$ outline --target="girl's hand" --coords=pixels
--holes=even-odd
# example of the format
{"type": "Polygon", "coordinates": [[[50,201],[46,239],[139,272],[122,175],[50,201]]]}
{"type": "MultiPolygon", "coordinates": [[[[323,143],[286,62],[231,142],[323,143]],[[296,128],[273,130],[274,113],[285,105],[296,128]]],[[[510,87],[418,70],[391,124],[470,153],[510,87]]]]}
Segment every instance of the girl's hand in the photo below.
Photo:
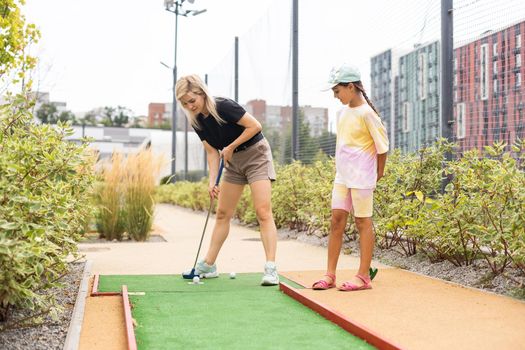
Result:
{"type": "Polygon", "coordinates": [[[384,175],[384,173],[382,172],[378,172],[377,177],[377,181],[375,182],[379,182],[379,181],[384,175]]]}
{"type": "Polygon", "coordinates": [[[221,157],[223,158],[224,164],[228,164],[228,163],[231,159],[232,158],[234,149],[229,146],[225,147],[224,147],[221,152],[221,157]]]}
{"type": "Polygon", "coordinates": [[[211,199],[215,199],[218,198],[219,192],[220,192],[219,187],[214,184],[216,183],[210,183],[209,186],[208,191],[211,199]]]}

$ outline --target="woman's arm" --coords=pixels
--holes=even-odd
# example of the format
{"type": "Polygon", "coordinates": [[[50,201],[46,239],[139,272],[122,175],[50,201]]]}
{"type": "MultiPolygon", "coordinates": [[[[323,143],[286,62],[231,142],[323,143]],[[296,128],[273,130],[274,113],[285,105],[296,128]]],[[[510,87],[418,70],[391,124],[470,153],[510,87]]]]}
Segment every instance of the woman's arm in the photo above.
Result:
{"type": "Polygon", "coordinates": [[[384,170],[386,162],[387,157],[387,153],[377,154],[377,181],[379,181],[384,175],[384,170]]]}
{"type": "Polygon", "coordinates": [[[208,190],[211,198],[217,198],[219,191],[218,187],[215,184],[218,173],[220,158],[219,152],[205,141],[202,141],[207,155],[207,159],[209,171],[209,185],[208,190]]]}
{"type": "Polygon", "coordinates": [[[229,161],[233,155],[233,151],[239,146],[250,139],[262,130],[262,126],[253,116],[246,112],[240,119],[237,123],[245,128],[241,135],[226,147],[223,148],[222,153],[223,158],[225,163],[229,161]]]}

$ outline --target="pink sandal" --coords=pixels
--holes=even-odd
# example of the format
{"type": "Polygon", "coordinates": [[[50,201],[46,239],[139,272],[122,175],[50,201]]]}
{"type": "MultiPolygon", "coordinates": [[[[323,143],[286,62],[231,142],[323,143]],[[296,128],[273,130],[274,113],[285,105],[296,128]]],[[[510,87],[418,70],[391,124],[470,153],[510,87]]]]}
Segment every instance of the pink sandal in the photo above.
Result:
{"type": "Polygon", "coordinates": [[[360,279],[364,284],[360,286],[354,284],[350,282],[344,282],[338,289],[341,291],[354,291],[370,289],[372,288],[371,281],[370,277],[357,274],[356,277],[360,279]]]}
{"type": "Polygon", "coordinates": [[[326,280],[322,279],[313,283],[312,288],[314,290],[325,290],[336,287],[336,278],[335,274],[330,273],[326,273],[324,276],[328,277],[333,281],[329,284],[326,280]]]}

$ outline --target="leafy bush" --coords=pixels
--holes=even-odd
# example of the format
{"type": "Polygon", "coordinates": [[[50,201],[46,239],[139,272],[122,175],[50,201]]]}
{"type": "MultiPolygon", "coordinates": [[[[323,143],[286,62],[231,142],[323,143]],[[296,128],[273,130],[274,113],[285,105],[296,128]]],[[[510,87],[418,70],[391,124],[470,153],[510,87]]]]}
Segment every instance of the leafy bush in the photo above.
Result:
{"type": "Polygon", "coordinates": [[[445,159],[445,153],[450,152],[453,145],[440,141],[431,147],[421,149],[417,154],[401,154],[399,150],[394,150],[389,156],[386,164],[385,175],[378,183],[374,196],[374,221],[376,225],[376,232],[378,239],[378,245],[383,248],[400,247],[406,256],[414,255],[421,239],[418,233],[410,229],[418,220],[420,211],[424,205],[436,197],[440,189],[443,170],[443,163],[445,159]]]}
{"type": "MultiPolygon", "coordinates": [[[[77,253],[76,243],[81,237],[91,210],[88,196],[94,178],[92,173],[93,157],[86,151],[86,144],[78,145],[66,141],[65,137],[73,134],[73,130],[67,125],[59,124],[55,127],[48,125],[37,125],[32,122],[33,118],[29,111],[31,106],[23,96],[17,96],[13,101],[0,107],[0,303],[0,321],[7,320],[11,307],[33,310],[35,315],[49,312],[54,315],[57,311],[54,295],[46,295],[41,291],[58,285],[59,278],[67,271],[66,257],[77,253]]],[[[0,325],[0,329],[11,327],[19,321],[15,320],[8,324],[0,325]]]]}
{"type": "MultiPolygon", "coordinates": [[[[513,262],[522,260],[525,233],[524,222],[525,196],[522,189],[525,184],[525,174],[518,167],[517,161],[504,151],[506,144],[500,143],[486,148],[486,154],[480,154],[477,150],[468,151],[459,159],[449,162],[446,172],[453,176],[444,193],[437,201],[423,211],[421,221],[414,227],[414,231],[424,236],[427,254],[451,261],[454,265],[469,265],[475,259],[480,257],[486,260],[489,267],[494,275],[500,274],[513,262]]],[[[525,147],[520,146],[514,150],[519,153],[524,151],[525,147]]],[[[519,263],[514,266],[520,267],[519,263]]]]}

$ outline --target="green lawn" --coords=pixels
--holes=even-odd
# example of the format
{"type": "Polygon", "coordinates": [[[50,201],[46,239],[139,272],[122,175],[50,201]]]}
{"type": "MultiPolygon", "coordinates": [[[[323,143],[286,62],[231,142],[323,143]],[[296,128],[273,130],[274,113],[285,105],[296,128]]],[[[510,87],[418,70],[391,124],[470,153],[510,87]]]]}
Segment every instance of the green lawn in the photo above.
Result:
{"type": "Polygon", "coordinates": [[[177,275],[128,275],[100,276],[99,292],[120,291],[122,284],[127,285],[133,307],[132,314],[137,324],[135,331],[139,349],[317,349],[375,349],[370,345],[350,334],[283,293],[277,287],[263,287],[259,285],[261,274],[238,274],[236,279],[229,279],[227,274],[215,279],[203,280],[204,284],[195,285],[177,275]]]}

